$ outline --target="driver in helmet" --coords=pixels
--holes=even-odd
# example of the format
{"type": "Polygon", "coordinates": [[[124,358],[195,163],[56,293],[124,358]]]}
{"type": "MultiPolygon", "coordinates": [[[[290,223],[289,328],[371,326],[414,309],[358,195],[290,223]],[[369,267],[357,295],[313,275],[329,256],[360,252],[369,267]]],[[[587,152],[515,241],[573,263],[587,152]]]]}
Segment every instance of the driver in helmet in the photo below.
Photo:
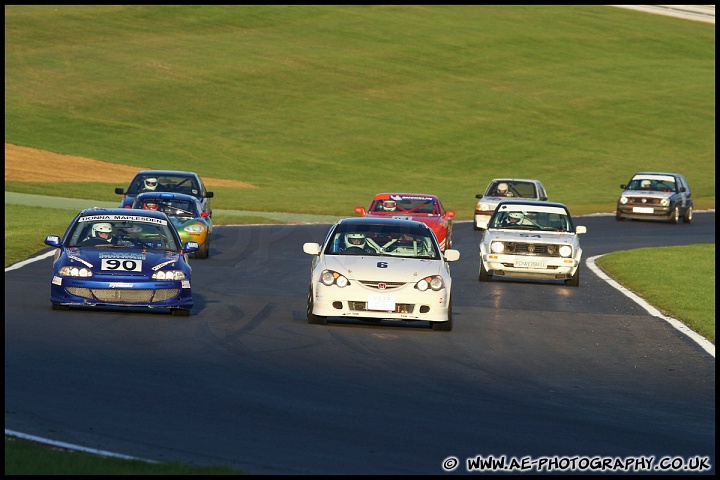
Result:
{"type": "Polygon", "coordinates": [[[157,189],[158,185],[158,179],[154,177],[148,177],[150,178],[145,178],[143,181],[144,190],[147,191],[154,191],[157,189]]]}
{"type": "Polygon", "coordinates": [[[508,184],[504,182],[497,184],[496,192],[496,196],[512,196],[508,189],[508,184]]]}
{"type": "Polygon", "coordinates": [[[519,212],[509,212],[503,220],[503,226],[510,226],[519,225],[523,218],[523,214],[519,212]]]}
{"type": "Polygon", "coordinates": [[[344,245],[343,252],[348,250],[357,252],[362,251],[366,253],[374,253],[374,249],[371,248],[367,243],[366,237],[364,233],[358,232],[352,232],[346,234],[344,240],[344,245]]]}
{"type": "Polygon", "coordinates": [[[382,207],[383,211],[396,211],[397,205],[396,201],[392,200],[386,200],[382,202],[382,207]]]}
{"type": "Polygon", "coordinates": [[[113,240],[112,234],[113,232],[113,228],[111,224],[103,222],[104,223],[98,223],[93,225],[91,229],[90,237],[82,243],[85,245],[98,245],[111,244],[113,240]]]}
{"type": "Polygon", "coordinates": [[[143,203],[143,209],[150,210],[158,211],[159,209],[158,203],[154,200],[150,199],[143,203]]]}

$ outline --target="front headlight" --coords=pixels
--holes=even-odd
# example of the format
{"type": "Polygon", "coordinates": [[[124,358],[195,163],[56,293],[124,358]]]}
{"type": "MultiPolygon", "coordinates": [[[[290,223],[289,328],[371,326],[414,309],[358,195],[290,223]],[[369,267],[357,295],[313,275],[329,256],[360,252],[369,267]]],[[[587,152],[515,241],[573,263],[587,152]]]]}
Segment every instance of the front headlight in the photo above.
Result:
{"type": "Polygon", "coordinates": [[[442,277],[438,275],[431,276],[425,277],[416,283],[415,288],[421,291],[425,291],[430,287],[433,291],[437,291],[443,288],[444,284],[442,277]]]}
{"type": "Polygon", "coordinates": [[[325,270],[321,273],[320,280],[324,285],[329,286],[335,284],[339,287],[342,288],[346,286],[350,283],[348,279],[340,273],[330,270],[325,270]]]}
{"type": "Polygon", "coordinates": [[[165,271],[160,271],[153,274],[152,278],[156,280],[185,280],[186,276],[184,272],[177,270],[167,270],[165,271]]]}
{"type": "Polygon", "coordinates": [[[79,268],[74,266],[62,266],[59,271],[58,274],[63,277],[90,277],[94,274],[88,268],[82,267],[79,268]]]}
{"type": "Polygon", "coordinates": [[[665,207],[669,206],[670,202],[671,201],[667,198],[662,198],[660,204],[665,207]]]}
{"type": "Polygon", "coordinates": [[[560,247],[559,252],[561,257],[570,257],[572,253],[572,247],[571,247],[567,245],[564,245],[560,247]]]}
{"type": "Polygon", "coordinates": [[[627,204],[628,200],[628,198],[624,196],[623,195],[620,199],[620,203],[624,205],[627,204]]]}
{"type": "Polygon", "coordinates": [[[503,242],[492,242],[491,245],[491,251],[494,253],[502,253],[504,250],[504,246],[503,242]]]}
{"type": "Polygon", "coordinates": [[[205,228],[200,225],[192,225],[184,228],[184,231],[191,233],[199,233],[203,231],[204,229],[205,228]]]}
{"type": "Polygon", "coordinates": [[[486,211],[490,210],[490,205],[486,203],[481,203],[480,206],[480,210],[482,211],[486,211]]]}

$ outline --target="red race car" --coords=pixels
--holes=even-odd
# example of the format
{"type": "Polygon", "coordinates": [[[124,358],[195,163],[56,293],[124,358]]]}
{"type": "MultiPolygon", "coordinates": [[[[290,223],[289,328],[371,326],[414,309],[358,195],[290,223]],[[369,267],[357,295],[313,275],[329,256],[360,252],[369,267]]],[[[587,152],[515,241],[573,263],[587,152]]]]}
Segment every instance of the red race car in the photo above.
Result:
{"type": "Polygon", "coordinates": [[[355,207],[355,212],[363,216],[370,216],[387,217],[399,219],[406,219],[423,222],[429,226],[434,232],[443,251],[452,247],[452,219],[455,215],[455,211],[445,209],[436,195],[405,193],[380,193],[375,196],[367,210],[363,207],[355,207]]]}

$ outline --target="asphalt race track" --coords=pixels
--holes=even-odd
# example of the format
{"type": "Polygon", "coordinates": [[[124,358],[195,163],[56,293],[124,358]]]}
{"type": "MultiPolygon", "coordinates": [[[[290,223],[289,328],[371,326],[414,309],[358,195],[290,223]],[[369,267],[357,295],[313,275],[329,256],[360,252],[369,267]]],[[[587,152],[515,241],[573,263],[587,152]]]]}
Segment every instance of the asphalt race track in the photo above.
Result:
{"type": "MultiPolygon", "coordinates": [[[[309,326],[304,315],[311,257],[301,251],[304,241],[322,241],[329,224],[311,224],[217,227],[208,260],[192,260],[195,305],[189,318],[175,317],[162,313],[106,311],[52,311],[49,299],[51,257],[5,273],[5,428],[10,430],[105,451],[147,459],[198,464],[224,464],[259,474],[442,474],[445,458],[458,457],[460,464],[452,473],[468,473],[466,459],[480,456],[624,458],[639,456],[695,458],[706,455],[715,473],[715,358],[668,323],[651,315],[584,266],[579,287],[568,287],[561,283],[512,280],[478,281],[478,233],[466,222],[455,224],[454,247],[461,251],[461,260],[452,264],[454,331],[434,332],[426,325],[373,325],[348,321],[309,326]]],[[[581,238],[585,259],[609,252],[644,247],[715,243],[715,212],[695,213],[692,225],[614,220],[613,215],[575,218],[589,229],[581,238]]]]}

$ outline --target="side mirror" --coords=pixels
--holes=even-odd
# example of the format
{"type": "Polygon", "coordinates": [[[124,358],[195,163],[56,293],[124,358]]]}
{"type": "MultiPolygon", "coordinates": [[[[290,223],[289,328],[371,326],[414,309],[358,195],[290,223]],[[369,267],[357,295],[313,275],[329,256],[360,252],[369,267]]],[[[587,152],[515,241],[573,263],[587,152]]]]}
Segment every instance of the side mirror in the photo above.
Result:
{"type": "Polygon", "coordinates": [[[446,210],[445,217],[448,218],[453,218],[455,216],[455,212],[452,210],[448,210],[447,212],[446,210]]]}
{"type": "Polygon", "coordinates": [[[319,254],[321,250],[321,246],[317,243],[313,243],[309,242],[311,243],[305,243],[303,246],[303,251],[308,254],[313,255],[317,255],[319,254]]]}
{"type": "Polygon", "coordinates": [[[477,194],[476,193],[475,198],[477,198],[479,199],[483,197],[483,194],[477,194]]]}
{"type": "Polygon", "coordinates": [[[451,261],[456,261],[460,258],[460,254],[459,250],[453,249],[446,249],[443,253],[446,261],[453,262],[451,261]]]}
{"type": "Polygon", "coordinates": [[[214,192],[205,192],[207,193],[203,196],[206,198],[213,198],[214,196],[214,192]]]}
{"type": "Polygon", "coordinates": [[[575,233],[579,234],[583,234],[587,232],[587,230],[586,226],[576,226],[575,229],[575,233]]]}
{"type": "Polygon", "coordinates": [[[366,213],[364,207],[363,207],[357,206],[359,207],[355,207],[354,212],[362,216],[366,216],[366,213]]]}
{"type": "Polygon", "coordinates": [[[56,248],[60,248],[61,246],[61,240],[59,236],[55,235],[48,235],[45,239],[44,243],[48,245],[56,248]]]}
{"type": "Polygon", "coordinates": [[[204,217],[209,217],[209,215],[207,211],[202,211],[200,215],[201,217],[206,218],[204,217]]]}
{"type": "Polygon", "coordinates": [[[189,241],[185,244],[184,253],[191,253],[196,251],[200,248],[198,243],[193,241],[189,241]]]}
{"type": "Polygon", "coordinates": [[[115,189],[115,193],[121,195],[125,194],[124,193],[124,189],[120,187],[116,187],[115,189]]]}
{"type": "Polygon", "coordinates": [[[624,184],[621,184],[620,187],[621,189],[625,189],[628,187],[624,184]]]}

